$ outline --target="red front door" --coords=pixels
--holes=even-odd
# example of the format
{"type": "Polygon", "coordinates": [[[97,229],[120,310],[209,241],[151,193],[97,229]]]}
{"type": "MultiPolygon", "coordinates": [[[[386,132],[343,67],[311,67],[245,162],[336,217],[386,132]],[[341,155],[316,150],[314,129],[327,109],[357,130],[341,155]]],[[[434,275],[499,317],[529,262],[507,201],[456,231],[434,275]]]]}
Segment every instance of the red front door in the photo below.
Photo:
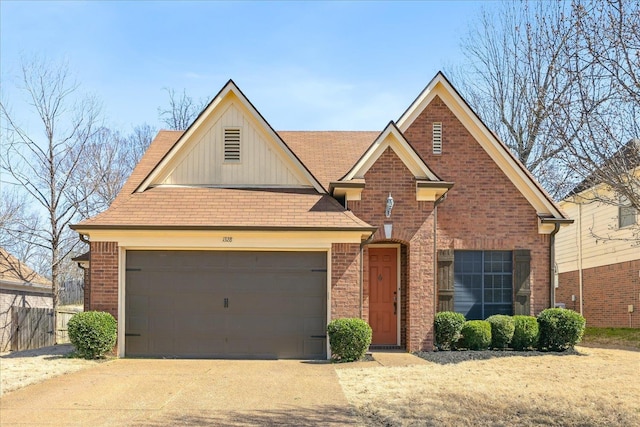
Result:
{"type": "Polygon", "coordinates": [[[397,248],[379,248],[369,247],[369,321],[373,331],[372,344],[379,345],[397,345],[397,311],[398,307],[397,292],[397,248]]]}

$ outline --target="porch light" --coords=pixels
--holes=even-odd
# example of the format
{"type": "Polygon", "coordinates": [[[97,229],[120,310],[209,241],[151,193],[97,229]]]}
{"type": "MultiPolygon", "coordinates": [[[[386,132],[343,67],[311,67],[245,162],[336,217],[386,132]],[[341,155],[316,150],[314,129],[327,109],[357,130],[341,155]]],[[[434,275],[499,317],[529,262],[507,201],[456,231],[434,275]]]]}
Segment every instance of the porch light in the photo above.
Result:
{"type": "Polygon", "coordinates": [[[394,201],[391,195],[391,193],[390,192],[386,202],[386,207],[385,214],[388,219],[391,215],[391,212],[394,205],[394,201]]]}

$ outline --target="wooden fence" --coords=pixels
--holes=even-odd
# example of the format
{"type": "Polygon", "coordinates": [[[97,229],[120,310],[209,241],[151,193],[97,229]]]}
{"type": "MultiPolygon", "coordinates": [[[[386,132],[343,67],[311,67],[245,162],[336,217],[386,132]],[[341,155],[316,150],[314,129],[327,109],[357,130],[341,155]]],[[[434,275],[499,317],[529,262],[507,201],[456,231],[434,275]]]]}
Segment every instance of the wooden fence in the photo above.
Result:
{"type": "MultiPolygon", "coordinates": [[[[24,307],[12,306],[12,324],[11,351],[17,351],[35,349],[43,347],[50,346],[55,344],[53,319],[53,309],[24,307]]],[[[64,310],[57,310],[57,326],[55,329],[57,336],[57,343],[60,344],[69,342],[67,330],[67,321],[78,311],[64,310]]]]}
{"type": "Polygon", "coordinates": [[[66,280],[60,287],[58,295],[59,300],[58,303],[60,306],[71,305],[78,305],[83,303],[84,299],[84,284],[83,280],[66,280]]]}

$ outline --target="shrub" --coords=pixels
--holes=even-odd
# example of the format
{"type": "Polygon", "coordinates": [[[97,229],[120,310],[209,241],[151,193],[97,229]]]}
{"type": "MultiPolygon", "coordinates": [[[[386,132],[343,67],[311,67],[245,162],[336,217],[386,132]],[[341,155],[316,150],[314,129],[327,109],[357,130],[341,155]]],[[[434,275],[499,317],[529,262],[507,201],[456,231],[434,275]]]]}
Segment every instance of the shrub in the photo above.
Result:
{"type": "Polygon", "coordinates": [[[116,342],[117,334],[117,323],[114,317],[107,312],[89,311],[78,313],[72,316],[68,323],[68,333],[71,342],[74,346],[78,355],[87,359],[93,359],[102,357],[113,348],[116,342]]]}
{"type": "Polygon", "coordinates": [[[503,349],[508,347],[513,337],[515,328],[513,319],[511,316],[503,315],[493,315],[485,320],[491,325],[491,347],[499,349],[503,349]]]}
{"type": "Polygon", "coordinates": [[[362,358],[366,352],[371,342],[372,336],[372,329],[366,322],[361,319],[355,318],[342,318],[331,321],[327,327],[332,355],[332,360],[340,362],[349,362],[358,360],[362,358]]]}
{"type": "Polygon", "coordinates": [[[514,326],[514,334],[511,343],[511,347],[516,350],[521,351],[535,348],[537,346],[539,329],[537,320],[534,316],[518,315],[513,316],[514,326]]]}
{"type": "Polygon", "coordinates": [[[462,333],[462,345],[471,350],[487,350],[491,344],[491,326],[489,322],[481,320],[472,320],[464,323],[461,333],[462,333]]]}
{"type": "Polygon", "coordinates": [[[551,351],[563,351],[572,347],[579,342],[584,332],[585,326],[585,318],[573,310],[557,308],[551,308],[542,311],[538,316],[539,332],[539,340],[538,345],[540,349],[551,351]]]}
{"type": "Polygon", "coordinates": [[[463,314],[449,311],[440,312],[435,315],[435,320],[434,324],[435,330],[435,336],[436,346],[441,350],[449,350],[460,338],[462,328],[466,320],[463,314]]]}

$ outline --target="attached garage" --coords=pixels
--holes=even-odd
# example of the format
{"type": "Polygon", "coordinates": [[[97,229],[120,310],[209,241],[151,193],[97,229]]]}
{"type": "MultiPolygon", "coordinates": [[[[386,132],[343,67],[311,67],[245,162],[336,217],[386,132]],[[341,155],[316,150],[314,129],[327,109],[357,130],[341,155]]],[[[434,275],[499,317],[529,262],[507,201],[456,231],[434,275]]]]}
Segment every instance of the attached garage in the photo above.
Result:
{"type": "Polygon", "coordinates": [[[326,359],[327,273],[327,252],[177,251],[126,251],[126,280],[125,355],[129,357],[224,358],[285,358],[326,359]]]}

